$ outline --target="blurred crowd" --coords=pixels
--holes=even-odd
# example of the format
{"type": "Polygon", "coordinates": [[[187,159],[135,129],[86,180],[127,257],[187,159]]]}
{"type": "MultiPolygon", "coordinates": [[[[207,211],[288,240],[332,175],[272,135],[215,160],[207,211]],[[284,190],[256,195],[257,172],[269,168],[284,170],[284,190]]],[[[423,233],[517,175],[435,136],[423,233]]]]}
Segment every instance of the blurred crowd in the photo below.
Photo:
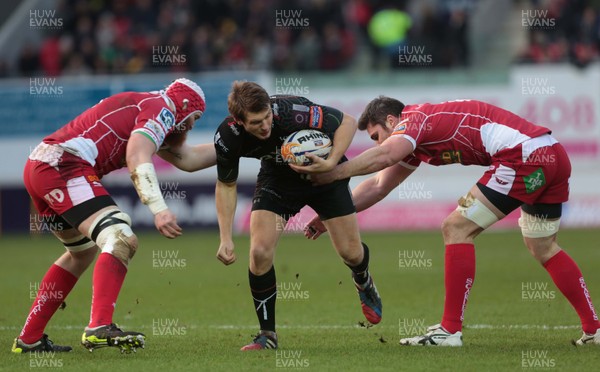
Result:
{"type": "Polygon", "coordinates": [[[383,69],[426,66],[449,67],[469,65],[467,26],[470,0],[255,0],[168,0],[59,0],[56,15],[63,18],[63,27],[38,30],[44,35],[40,44],[24,43],[18,61],[18,74],[24,76],[39,74],[46,76],[144,72],[267,69],[278,71],[324,71],[345,69],[360,64],[371,69],[383,69]],[[419,56],[402,61],[402,52],[419,56]]]}
{"type": "Polygon", "coordinates": [[[522,11],[523,24],[528,30],[528,42],[526,48],[519,56],[518,61],[525,63],[548,63],[569,62],[582,68],[593,61],[600,59],[600,0],[541,0],[529,2],[533,10],[522,11]]]}

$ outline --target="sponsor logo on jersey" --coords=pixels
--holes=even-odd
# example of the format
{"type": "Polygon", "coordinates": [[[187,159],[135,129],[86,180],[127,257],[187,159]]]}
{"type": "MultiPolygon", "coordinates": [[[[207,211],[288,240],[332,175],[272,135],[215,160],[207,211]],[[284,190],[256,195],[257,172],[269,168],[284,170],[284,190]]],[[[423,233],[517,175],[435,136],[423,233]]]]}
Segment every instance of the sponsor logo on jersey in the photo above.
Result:
{"type": "Polygon", "coordinates": [[[396,126],[393,130],[392,135],[396,135],[403,134],[406,132],[406,126],[405,122],[408,120],[404,120],[397,124],[396,126]]]}
{"type": "Polygon", "coordinates": [[[225,152],[229,152],[229,148],[225,145],[221,137],[220,132],[217,132],[215,135],[214,139],[214,143],[218,145],[224,153],[225,152]]]}
{"type": "Polygon", "coordinates": [[[441,152],[441,159],[443,162],[445,164],[462,163],[462,154],[460,150],[446,150],[441,152]]]}
{"type": "Polygon", "coordinates": [[[145,133],[158,145],[162,144],[164,140],[166,135],[166,131],[162,125],[151,119],[146,121],[146,122],[143,128],[138,129],[145,133]]]}
{"type": "Polygon", "coordinates": [[[322,128],[323,120],[323,115],[322,108],[319,106],[311,106],[310,109],[310,119],[309,126],[312,128],[318,129],[322,128]]]}
{"type": "Polygon", "coordinates": [[[64,192],[59,189],[54,189],[45,195],[44,194],[44,198],[48,203],[50,205],[54,205],[54,201],[61,203],[64,201],[65,197],[64,192]]]}
{"type": "Polygon", "coordinates": [[[175,118],[172,112],[166,108],[162,108],[161,112],[159,114],[157,119],[162,125],[165,131],[166,132],[167,132],[174,126],[175,122],[175,118]]]}
{"type": "Polygon", "coordinates": [[[293,104],[292,106],[292,110],[294,111],[305,112],[309,112],[310,108],[309,107],[305,105],[293,104]]]}
{"type": "Polygon", "coordinates": [[[235,121],[231,121],[227,123],[229,128],[233,133],[233,134],[237,136],[240,135],[240,132],[235,121]]]}
{"type": "Polygon", "coordinates": [[[102,187],[99,177],[96,175],[87,175],[86,178],[90,184],[91,183],[93,187],[102,187]]]}

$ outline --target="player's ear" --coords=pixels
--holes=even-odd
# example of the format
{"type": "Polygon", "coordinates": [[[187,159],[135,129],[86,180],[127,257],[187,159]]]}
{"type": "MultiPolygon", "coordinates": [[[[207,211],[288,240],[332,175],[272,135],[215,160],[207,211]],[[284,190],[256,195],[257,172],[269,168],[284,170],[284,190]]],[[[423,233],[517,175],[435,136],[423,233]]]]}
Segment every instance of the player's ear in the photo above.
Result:
{"type": "Polygon", "coordinates": [[[390,130],[393,129],[394,125],[394,116],[390,114],[391,115],[387,115],[386,118],[385,124],[386,128],[390,130]]]}

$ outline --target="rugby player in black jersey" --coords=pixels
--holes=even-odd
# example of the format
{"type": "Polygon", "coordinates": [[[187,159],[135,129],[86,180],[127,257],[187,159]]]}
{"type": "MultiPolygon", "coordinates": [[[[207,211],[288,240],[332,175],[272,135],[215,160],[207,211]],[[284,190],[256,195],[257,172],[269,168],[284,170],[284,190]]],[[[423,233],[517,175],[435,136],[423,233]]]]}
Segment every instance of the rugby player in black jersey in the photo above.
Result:
{"type": "Polygon", "coordinates": [[[316,211],[329,231],[334,248],[350,270],[360,298],[363,313],[369,322],[376,324],[380,322],[382,313],[381,300],[368,269],[369,257],[368,247],[361,241],[358,228],[355,209],[348,185],[349,178],[321,186],[313,186],[309,180],[292,170],[281,158],[280,148],[287,135],[303,129],[314,129],[327,134],[333,140],[333,146],[327,160],[321,163],[322,170],[333,169],[339,162],[346,161],[344,153],[351,142],[357,128],[356,119],[334,108],[318,105],[303,97],[291,96],[269,96],[265,89],[256,83],[235,81],[228,98],[229,115],[220,125],[215,133],[214,142],[217,155],[218,180],[216,186],[216,203],[220,233],[220,245],[216,257],[226,265],[236,261],[232,236],[232,228],[237,201],[237,181],[240,157],[256,158],[261,160],[253,201],[250,223],[249,283],[261,330],[249,345],[244,346],[241,350],[275,349],[278,345],[275,324],[275,305],[277,294],[275,270],[273,265],[275,249],[286,222],[306,205],[316,211]]]}

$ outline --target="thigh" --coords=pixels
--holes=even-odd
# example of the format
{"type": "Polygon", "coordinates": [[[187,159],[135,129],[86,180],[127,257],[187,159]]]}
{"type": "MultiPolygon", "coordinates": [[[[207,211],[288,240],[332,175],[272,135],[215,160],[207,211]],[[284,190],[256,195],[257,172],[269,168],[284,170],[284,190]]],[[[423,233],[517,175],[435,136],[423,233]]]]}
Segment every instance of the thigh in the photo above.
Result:
{"type": "Polygon", "coordinates": [[[63,181],[59,176],[57,172],[52,172],[53,168],[44,163],[37,161],[27,160],[24,171],[24,184],[34,206],[38,213],[35,215],[30,215],[30,232],[41,232],[69,230],[73,227],[53,209],[54,205],[64,201],[63,181]]]}
{"type": "Polygon", "coordinates": [[[352,194],[347,180],[342,180],[328,185],[313,187],[310,198],[308,199],[307,203],[320,217],[324,221],[338,217],[354,214],[356,211],[352,198],[352,194]]]}
{"type": "Polygon", "coordinates": [[[68,227],[78,228],[83,221],[104,207],[115,204],[107,191],[100,182],[99,178],[91,166],[76,162],[60,162],[57,168],[42,162],[29,160],[26,167],[25,173],[26,187],[40,213],[60,216],[68,223],[68,227]]]}
{"type": "Polygon", "coordinates": [[[267,211],[275,214],[287,221],[301,210],[306,204],[305,199],[308,192],[307,189],[311,186],[303,187],[293,187],[282,180],[271,176],[265,177],[259,175],[254,194],[252,208],[252,212],[259,211],[267,211]]]}
{"type": "MultiPolygon", "coordinates": [[[[554,205],[560,205],[568,200],[569,194],[569,182],[571,174],[571,164],[567,154],[564,148],[560,143],[556,143],[545,151],[540,157],[548,161],[543,169],[549,174],[546,188],[542,190],[536,198],[533,204],[554,205]]],[[[554,210],[560,207],[548,207],[554,210]]],[[[542,210],[547,207],[541,206],[542,210]]]]}

